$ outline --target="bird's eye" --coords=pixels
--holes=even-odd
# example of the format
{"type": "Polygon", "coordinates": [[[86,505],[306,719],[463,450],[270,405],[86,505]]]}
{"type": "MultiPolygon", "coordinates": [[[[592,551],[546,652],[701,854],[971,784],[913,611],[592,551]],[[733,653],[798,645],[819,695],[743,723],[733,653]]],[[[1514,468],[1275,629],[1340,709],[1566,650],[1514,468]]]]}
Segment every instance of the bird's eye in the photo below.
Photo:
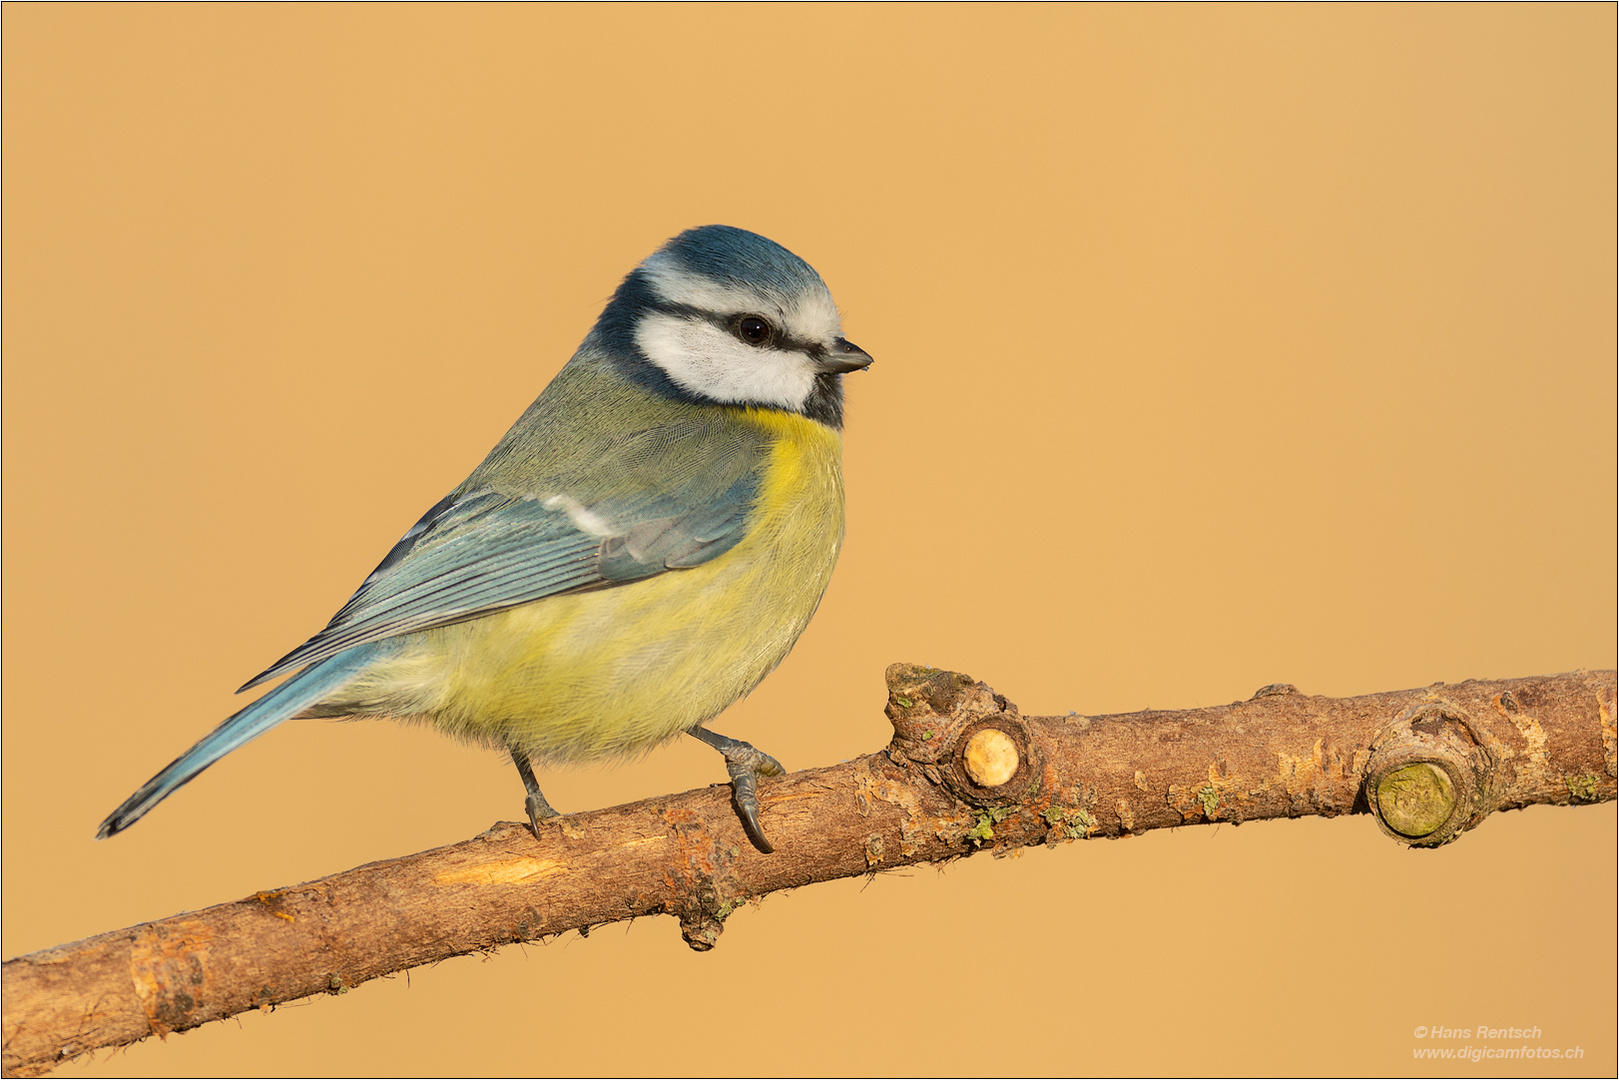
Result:
{"type": "Polygon", "coordinates": [[[734,333],[747,344],[761,346],[769,343],[773,335],[771,324],[762,318],[752,315],[746,315],[738,319],[734,325],[734,333]]]}

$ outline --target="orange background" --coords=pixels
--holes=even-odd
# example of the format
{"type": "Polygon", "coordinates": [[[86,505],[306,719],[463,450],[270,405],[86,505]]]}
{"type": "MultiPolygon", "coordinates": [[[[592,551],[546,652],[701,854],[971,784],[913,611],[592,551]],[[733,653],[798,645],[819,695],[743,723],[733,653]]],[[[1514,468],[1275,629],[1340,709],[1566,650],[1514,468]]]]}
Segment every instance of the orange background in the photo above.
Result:
{"type": "MultiPolygon", "coordinates": [[[[768,234],[820,269],[876,367],[849,380],[848,545],[822,611],[786,665],[714,725],[805,768],[882,747],[883,666],[904,659],[970,671],[1035,714],[1227,703],[1275,680],[1333,696],[1615,664],[1615,9],[1610,5],[1450,7],[122,7],[7,4],[4,11],[5,507],[4,952],[8,956],[467,837],[523,806],[509,760],[390,723],[292,723],[223,761],[122,837],[90,839],[103,814],[233,708],[232,688],[319,628],[405,527],[464,476],[571,353],[622,274],[674,232],[717,220],[768,234]]],[[[1502,814],[1437,853],[1400,849],[1363,817],[1186,829],[810,887],[737,912],[714,954],[690,954],[668,918],[499,951],[69,1065],[61,1076],[338,1073],[1224,1073],[1611,1074],[1615,1067],[1615,805],[1502,814]],[[1428,1066],[1411,1059],[1415,1026],[1540,1026],[1540,1048],[1582,1047],[1577,1062],[1428,1066]]],[[[634,763],[541,777],[558,808],[591,808],[722,780],[714,753],[689,740],[634,763]]]]}

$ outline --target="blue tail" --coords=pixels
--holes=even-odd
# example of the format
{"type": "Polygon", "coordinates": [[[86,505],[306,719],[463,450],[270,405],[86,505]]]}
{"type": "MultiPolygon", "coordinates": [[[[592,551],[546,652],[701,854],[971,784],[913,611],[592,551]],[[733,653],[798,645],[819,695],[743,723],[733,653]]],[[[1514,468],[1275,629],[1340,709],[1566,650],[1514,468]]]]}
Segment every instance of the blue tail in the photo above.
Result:
{"type": "Polygon", "coordinates": [[[102,840],[127,828],[158,803],[216,761],[343,687],[374,661],[392,642],[362,643],[307,668],[230,717],[136,791],[101,823],[96,837],[102,840]]]}

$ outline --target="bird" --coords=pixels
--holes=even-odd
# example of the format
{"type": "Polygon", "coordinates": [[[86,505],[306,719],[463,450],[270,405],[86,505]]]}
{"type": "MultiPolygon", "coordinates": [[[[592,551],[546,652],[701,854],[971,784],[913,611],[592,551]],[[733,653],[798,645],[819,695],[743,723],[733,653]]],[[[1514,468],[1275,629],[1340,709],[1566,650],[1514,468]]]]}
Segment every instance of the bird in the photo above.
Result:
{"type": "Polygon", "coordinates": [[[555,811],[540,790],[533,765],[557,766],[633,756],[687,734],[723,754],[742,828],[760,852],[774,850],[759,822],[758,778],[782,774],[780,762],[746,742],[709,731],[706,724],[757,686],[787,655],[819,607],[844,539],[843,376],[870,367],[873,357],[844,337],[839,310],[820,276],[806,261],[762,235],[727,225],[706,225],[681,232],[636,266],[619,284],[577,351],[469,476],[411,526],[322,630],[253,678],[239,692],[291,675],[222,723],[133,793],[99,825],[98,839],[118,834],[214,762],[289,719],[386,717],[427,724],[452,737],[509,753],[524,786],[526,815],[536,838],[555,811]]]}

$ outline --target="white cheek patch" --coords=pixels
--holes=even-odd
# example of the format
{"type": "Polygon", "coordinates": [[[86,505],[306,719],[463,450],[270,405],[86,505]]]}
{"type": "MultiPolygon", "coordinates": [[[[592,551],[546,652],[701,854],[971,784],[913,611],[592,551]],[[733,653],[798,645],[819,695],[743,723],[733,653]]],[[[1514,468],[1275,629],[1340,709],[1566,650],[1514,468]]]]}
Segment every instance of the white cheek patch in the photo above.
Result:
{"type": "Polygon", "coordinates": [[[661,313],[645,314],[636,329],[636,342],[649,359],[683,390],[723,403],[767,405],[801,411],[813,390],[815,374],[813,363],[804,353],[749,346],[707,320],[661,313]]]}

